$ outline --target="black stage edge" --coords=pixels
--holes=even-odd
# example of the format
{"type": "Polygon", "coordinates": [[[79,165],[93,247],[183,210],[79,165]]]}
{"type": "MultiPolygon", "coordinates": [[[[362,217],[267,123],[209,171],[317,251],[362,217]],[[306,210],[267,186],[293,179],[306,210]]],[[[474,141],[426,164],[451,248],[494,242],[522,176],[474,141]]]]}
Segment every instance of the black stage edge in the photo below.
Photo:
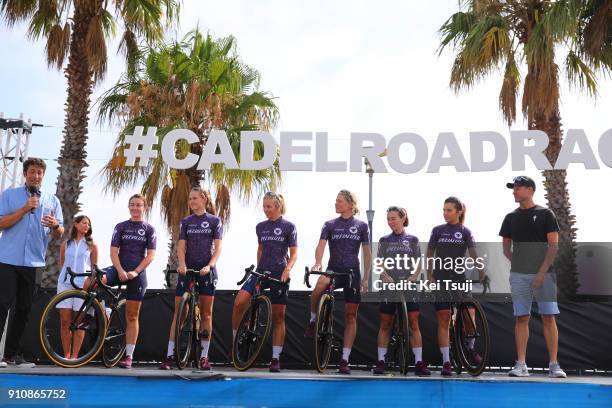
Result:
{"type": "MultiPolygon", "coordinates": [[[[559,361],[565,370],[599,370],[612,371],[612,354],[609,347],[612,343],[612,301],[600,302],[560,302],[561,312],[557,320],[559,331],[559,361]]],[[[139,338],[134,357],[138,362],[158,362],[163,358],[167,348],[168,334],[174,306],[174,290],[148,290],[141,310],[139,338]]],[[[291,290],[286,315],[286,339],[281,359],[282,367],[292,369],[313,369],[311,358],[314,354],[312,339],[303,338],[304,327],[309,317],[310,292],[291,290]]],[[[515,359],[514,332],[514,319],[512,315],[512,306],[508,297],[501,303],[499,295],[491,295],[495,301],[488,302],[486,296],[478,296],[487,314],[491,337],[491,350],[489,366],[493,368],[513,366],[515,359]]],[[[211,364],[230,364],[231,338],[231,312],[236,291],[220,290],[216,293],[213,315],[213,339],[209,356],[211,364]]],[[[357,336],[350,359],[352,366],[370,366],[376,363],[376,342],[379,320],[377,303],[361,303],[359,310],[357,336]]],[[[54,288],[37,292],[23,339],[23,351],[25,356],[40,362],[48,362],[39,344],[39,318],[46,304],[55,293],[54,288]]],[[[441,365],[440,355],[436,339],[436,321],[433,304],[421,304],[421,330],[423,338],[424,359],[432,365],[441,365]]],[[[529,341],[527,363],[529,367],[548,367],[548,360],[540,318],[534,313],[530,325],[531,332],[529,341]]],[[[342,292],[337,293],[335,330],[341,334],[343,326],[343,309],[342,292]]],[[[267,346],[261,358],[262,364],[270,361],[272,348],[267,346]]],[[[336,353],[332,356],[331,363],[336,364],[340,355],[336,353]]]]}

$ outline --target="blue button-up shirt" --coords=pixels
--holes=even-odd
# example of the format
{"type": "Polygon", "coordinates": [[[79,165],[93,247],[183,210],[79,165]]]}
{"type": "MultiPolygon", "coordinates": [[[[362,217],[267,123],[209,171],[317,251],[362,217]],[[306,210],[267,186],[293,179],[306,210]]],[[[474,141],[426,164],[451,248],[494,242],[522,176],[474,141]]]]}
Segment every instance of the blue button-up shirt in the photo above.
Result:
{"type": "MultiPolygon", "coordinates": [[[[39,206],[35,209],[34,213],[28,212],[15,224],[11,227],[0,231],[0,263],[18,266],[35,267],[45,267],[45,256],[51,229],[42,225],[43,207],[53,209],[54,215],[60,225],[63,225],[63,217],[59,199],[53,194],[42,192],[39,198],[39,206]]],[[[30,196],[26,185],[7,189],[0,194],[0,217],[11,214],[23,207],[30,196]]]]}

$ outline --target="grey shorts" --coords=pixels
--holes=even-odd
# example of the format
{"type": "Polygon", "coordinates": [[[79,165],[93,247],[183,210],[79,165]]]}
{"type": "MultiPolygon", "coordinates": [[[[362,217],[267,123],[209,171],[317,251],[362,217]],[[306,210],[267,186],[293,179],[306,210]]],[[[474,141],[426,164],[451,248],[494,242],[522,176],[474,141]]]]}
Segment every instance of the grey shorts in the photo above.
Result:
{"type": "Polygon", "coordinates": [[[522,316],[529,315],[531,311],[533,301],[537,301],[539,314],[548,315],[560,314],[557,303],[557,282],[555,273],[546,273],[543,285],[539,288],[535,289],[531,286],[536,274],[510,272],[510,286],[514,312],[514,316],[522,316]]]}

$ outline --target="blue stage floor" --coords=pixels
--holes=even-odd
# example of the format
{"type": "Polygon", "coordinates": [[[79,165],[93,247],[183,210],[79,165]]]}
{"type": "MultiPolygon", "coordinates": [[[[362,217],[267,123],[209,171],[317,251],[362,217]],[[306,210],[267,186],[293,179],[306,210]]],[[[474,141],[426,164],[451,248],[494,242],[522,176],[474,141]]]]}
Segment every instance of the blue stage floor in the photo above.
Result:
{"type": "Polygon", "coordinates": [[[543,374],[535,374],[528,378],[510,378],[501,373],[486,373],[476,379],[466,375],[450,378],[442,378],[435,371],[430,378],[419,378],[412,376],[373,376],[365,371],[353,370],[352,376],[343,376],[331,373],[322,375],[310,371],[286,370],[279,374],[273,374],[261,369],[253,369],[243,374],[227,368],[215,369],[211,372],[184,370],[160,371],[155,369],[137,368],[128,370],[93,367],[70,369],[44,366],[31,369],[0,369],[0,407],[46,406],[106,406],[227,407],[304,407],[323,406],[342,407],[347,406],[390,407],[412,405],[423,407],[554,407],[558,408],[589,407],[612,408],[612,378],[600,376],[581,376],[564,379],[550,379],[543,374]],[[14,398],[14,390],[63,390],[65,399],[14,398]],[[9,398],[9,391],[13,389],[13,398],[9,398]]]}

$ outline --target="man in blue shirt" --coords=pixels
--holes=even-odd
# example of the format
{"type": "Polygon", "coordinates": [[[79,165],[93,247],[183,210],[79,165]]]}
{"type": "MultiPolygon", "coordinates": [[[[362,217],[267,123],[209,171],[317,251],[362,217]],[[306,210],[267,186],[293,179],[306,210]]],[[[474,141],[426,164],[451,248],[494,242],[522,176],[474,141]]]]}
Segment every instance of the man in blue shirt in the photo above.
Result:
{"type": "Polygon", "coordinates": [[[45,162],[37,158],[29,158],[23,164],[23,172],[25,179],[25,185],[8,189],[0,194],[0,282],[0,331],[4,329],[9,310],[14,306],[15,314],[8,328],[4,358],[0,366],[4,366],[8,363],[23,366],[35,366],[23,359],[19,352],[21,338],[27,322],[33,298],[37,268],[45,267],[45,256],[50,233],[56,238],[60,238],[64,233],[62,211],[58,198],[52,194],[39,191],[46,168],[45,162]]]}

